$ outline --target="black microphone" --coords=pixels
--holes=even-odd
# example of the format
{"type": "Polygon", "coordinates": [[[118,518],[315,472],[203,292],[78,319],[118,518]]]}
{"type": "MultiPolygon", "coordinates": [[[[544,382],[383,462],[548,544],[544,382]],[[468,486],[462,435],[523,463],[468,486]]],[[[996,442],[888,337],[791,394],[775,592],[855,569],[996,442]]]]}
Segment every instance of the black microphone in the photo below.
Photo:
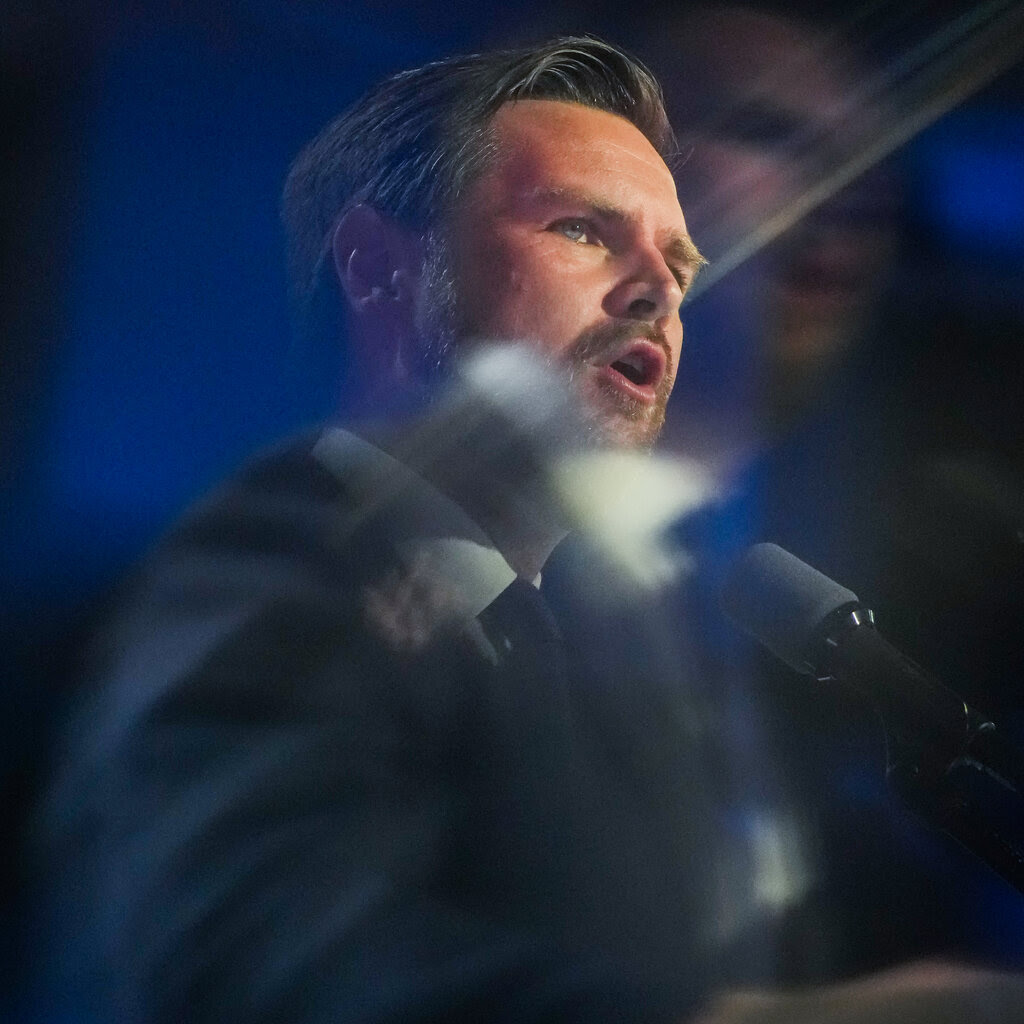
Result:
{"type": "Polygon", "coordinates": [[[854,594],[773,543],[753,545],[734,565],[720,594],[724,612],[739,626],[797,672],[825,681],[835,678],[868,696],[879,710],[890,741],[889,777],[909,802],[927,818],[955,836],[1024,893],[1024,768],[1012,750],[1002,744],[994,723],[888,643],[875,629],[874,615],[854,594]]]}

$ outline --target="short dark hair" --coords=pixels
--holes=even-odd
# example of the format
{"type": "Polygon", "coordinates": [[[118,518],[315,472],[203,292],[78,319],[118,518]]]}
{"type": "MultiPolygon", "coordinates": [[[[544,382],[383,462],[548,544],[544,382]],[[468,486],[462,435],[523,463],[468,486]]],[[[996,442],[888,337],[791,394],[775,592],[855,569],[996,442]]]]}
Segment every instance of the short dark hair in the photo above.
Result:
{"type": "Polygon", "coordinates": [[[290,285],[300,323],[305,330],[319,330],[338,300],[329,255],[332,229],[344,210],[364,202],[413,230],[437,229],[450,207],[482,170],[491,152],[490,118],[506,102],[521,99],[550,99],[576,103],[614,113],[631,121],[667,161],[673,156],[675,143],[657,80],[643,64],[616,47],[592,37],[564,37],[536,46],[451,58],[393,75],[372,89],[324,129],[296,158],[289,173],[283,193],[282,214],[288,239],[290,285]]]}

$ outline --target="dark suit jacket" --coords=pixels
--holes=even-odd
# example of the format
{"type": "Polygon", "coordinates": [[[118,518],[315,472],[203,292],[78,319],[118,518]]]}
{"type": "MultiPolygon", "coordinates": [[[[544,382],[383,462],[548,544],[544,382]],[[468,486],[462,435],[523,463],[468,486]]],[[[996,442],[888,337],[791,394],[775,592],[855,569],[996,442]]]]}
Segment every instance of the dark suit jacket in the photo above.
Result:
{"type": "Polygon", "coordinates": [[[654,605],[641,607],[637,594],[608,602],[609,583],[591,555],[576,555],[571,569],[550,571],[557,618],[531,585],[519,580],[476,616],[449,604],[418,633],[414,614],[438,602],[414,572],[410,544],[453,532],[475,544],[472,525],[445,523],[448,510],[364,458],[334,472],[303,442],[259,460],[192,513],[137,574],[120,611],[96,644],[93,673],[69,722],[41,827],[53,872],[53,945],[62,950],[61,989],[103,1021],[614,1021],[676,1019],[693,1007],[709,981],[709,866],[716,856],[702,773],[699,720],[654,605]]]}

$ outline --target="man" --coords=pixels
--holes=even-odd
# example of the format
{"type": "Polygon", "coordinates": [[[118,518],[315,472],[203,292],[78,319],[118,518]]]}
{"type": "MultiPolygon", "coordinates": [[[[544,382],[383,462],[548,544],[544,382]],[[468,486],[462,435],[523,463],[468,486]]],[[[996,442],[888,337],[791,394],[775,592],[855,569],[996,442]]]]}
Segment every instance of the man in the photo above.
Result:
{"type": "MultiPolygon", "coordinates": [[[[298,158],[285,193],[297,297],[309,323],[347,331],[364,407],[382,421],[355,434],[332,429],[256,463],[190,515],[142,569],[123,608],[98,645],[95,671],[71,723],[44,821],[52,855],[63,859],[53,927],[79,1002],[104,1021],[647,1021],[684,1019],[728,976],[714,942],[715,844],[704,722],[665,633],[643,629],[658,607],[588,606],[598,587],[616,588],[596,554],[577,559],[572,591],[588,625],[554,614],[533,584],[567,526],[548,485],[548,430],[525,431],[499,402],[429,400],[454,358],[495,337],[523,340],[540,356],[539,375],[568,390],[592,445],[647,448],[658,434],[682,340],[678,306],[699,264],[662,154],[671,139],[653,79],[619,51],[593,40],[563,40],[537,48],[444,62],[394,77],[359,102],[298,158]]],[[[852,994],[826,992],[822,1020],[862,1000],[866,1019],[881,1020],[878,992],[893,996],[894,1014],[933,983],[905,974],[852,994]]],[[[785,1020],[791,1002],[763,997],[722,1002],[714,1020],[785,1020]]],[[[945,972],[943,1005],[962,1009],[977,980],[945,972]]],[[[971,1021],[1011,1019],[971,1004],[971,1021]]]]}

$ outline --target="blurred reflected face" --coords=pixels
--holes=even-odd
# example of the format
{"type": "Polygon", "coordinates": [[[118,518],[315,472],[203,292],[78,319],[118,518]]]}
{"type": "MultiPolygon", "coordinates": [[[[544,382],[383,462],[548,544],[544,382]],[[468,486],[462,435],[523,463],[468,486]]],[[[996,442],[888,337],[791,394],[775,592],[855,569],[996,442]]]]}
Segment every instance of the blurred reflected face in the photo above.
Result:
{"type": "Polygon", "coordinates": [[[524,340],[570,371],[589,421],[602,441],[625,446],[650,446],[661,428],[683,341],[679,307],[700,258],[689,236],[670,171],[642,133],[626,119],[579,105],[546,100],[524,100],[502,106],[493,120],[496,153],[452,217],[446,233],[454,293],[455,336],[460,339],[524,340]]]}
{"type": "MultiPolygon", "coordinates": [[[[879,136],[878,112],[866,109],[855,70],[843,53],[825,47],[824,39],[795,23],[738,8],[699,13],[679,30],[680,50],[673,68],[662,79],[671,116],[686,134],[693,153],[680,172],[679,186],[693,224],[713,258],[830,178],[843,162],[879,136]]],[[[838,193],[804,217],[764,254],[782,317],[840,322],[869,298],[888,255],[893,196],[887,182],[870,175],[838,193]]]]}

